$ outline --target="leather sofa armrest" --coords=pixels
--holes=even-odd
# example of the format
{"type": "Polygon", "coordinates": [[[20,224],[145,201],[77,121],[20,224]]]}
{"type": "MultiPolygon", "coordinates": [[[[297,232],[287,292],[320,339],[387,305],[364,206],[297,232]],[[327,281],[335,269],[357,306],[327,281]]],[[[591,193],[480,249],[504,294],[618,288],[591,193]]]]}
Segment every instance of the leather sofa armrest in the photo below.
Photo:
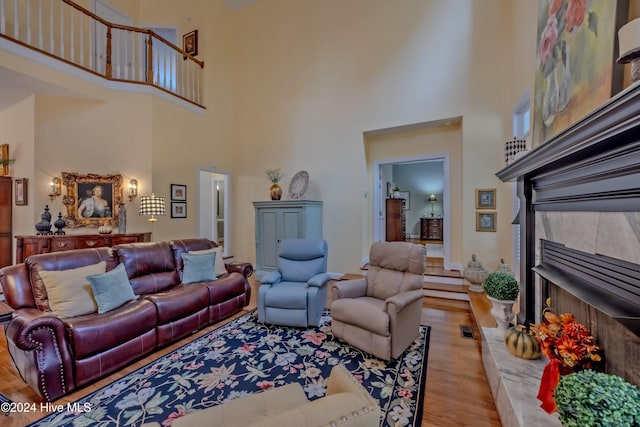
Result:
{"type": "Polygon", "coordinates": [[[276,271],[271,271],[264,274],[259,281],[259,282],[261,286],[268,285],[273,285],[279,282],[280,282],[282,277],[280,272],[276,271]]]}
{"type": "Polygon", "coordinates": [[[225,264],[225,269],[226,267],[228,273],[237,272],[241,274],[246,278],[247,278],[253,275],[254,271],[253,267],[251,263],[235,262],[225,264]]]}
{"type": "Polygon", "coordinates": [[[333,290],[334,300],[338,299],[347,298],[356,298],[365,296],[366,294],[367,285],[366,278],[361,278],[357,279],[347,280],[341,281],[337,281],[333,283],[333,290]]]}
{"type": "Polygon", "coordinates": [[[324,286],[328,283],[331,278],[329,274],[327,273],[321,273],[314,276],[307,281],[307,285],[310,286],[320,287],[324,286]]]}
{"type": "Polygon", "coordinates": [[[386,300],[387,306],[387,312],[390,308],[389,305],[395,305],[395,312],[400,312],[404,307],[424,297],[424,292],[421,288],[420,290],[414,290],[401,293],[395,295],[391,297],[386,300]]]}
{"type": "Polygon", "coordinates": [[[61,319],[51,315],[51,313],[32,308],[16,310],[12,319],[5,331],[7,346],[15,365],[23,379],[47,401],[52,401],[68,393],[75,388],[72,359],[65,333],[65,326],[61,319]]]}

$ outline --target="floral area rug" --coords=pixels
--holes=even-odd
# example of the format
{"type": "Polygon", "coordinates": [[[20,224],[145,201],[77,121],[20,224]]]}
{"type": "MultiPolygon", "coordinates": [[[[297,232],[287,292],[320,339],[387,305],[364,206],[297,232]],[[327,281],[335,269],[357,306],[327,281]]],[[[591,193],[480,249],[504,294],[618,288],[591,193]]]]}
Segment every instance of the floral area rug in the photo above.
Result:
{"type": "Polygon", "coordinates": [[[319,327],[304,329],[258,324],[254,310],[220,327],[74,403],[60,408],[30,426],[64,426],[83,427],[140,426],[146,423],[156,423],[162,426],[170,426],[175,419],[193,411],[199,410],[252,393],[293,382],[300,382],[310,401],[324,396],[331,368],[338,363],[344,365],[379,402],[383,415],[380,424],[384,426],[417,426],[421,425],[423,393],[426,374],[430,327],[421,325],[419,337],[397,361],[384,362],[337,339],[332,335],[328,311],[323,316],[319,327]]]}

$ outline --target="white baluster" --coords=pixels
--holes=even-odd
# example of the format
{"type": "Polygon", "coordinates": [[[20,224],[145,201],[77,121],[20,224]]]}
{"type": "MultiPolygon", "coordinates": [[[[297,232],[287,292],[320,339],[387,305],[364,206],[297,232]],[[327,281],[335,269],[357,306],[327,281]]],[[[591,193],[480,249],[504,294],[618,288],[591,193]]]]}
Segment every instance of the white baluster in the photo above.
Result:
{"type": "Polygon", "coordinates": [[[50,48],[49,52],[53,54],[54,52],[54,36],[53,32],[54,10],[54,0],[50,0],[49,17],[49,36],[50,48]]]}
{"type": "Polygon", "coordinates": [[[84,49],[84,21],[85,17],[84,14],[80,14],[79,27],[79,53],[80,61],[79,61],[81,66],[84,66],[84,56],[85,58],[84,49]]]}
{"type": "Polygon", "coordinates": [[[61,7],[60,10],[60,52],[59,56],[64,59],[64,51],[65,53],[64,45],[64,7],[61,7]]]}
{"type": "Polygon", "coordinates": [[[42,0],[38,0],[39,4],[38,5],[38,47],[39,49],[43,49],[43,43],[42,22],[42,0]]]}
{"type": "Polygon", "coordinates": [[[6,28],[5,29],[6,24],[5,11],[5,0],[0,0],[0,33],[5,34],[6,28]]]}
{"type": "Polygon", "coordinates": [[[31,30],[32,32],[31,25],[31,1],[27,0],[26,9],[26,43],[30,45],[31,45],[31,30]]]}
{"type": "Polygon", "coordinates": [[[70,60],[75,63],[75,45],[74,16],[76,12],[76,8],[71,8],[70,11],[70,48],[69,46],[70,52],[70,60]]]}
{"type": "Polygon", "coordinates": [[[18,10],[18,5],[17,0],[14,0],[14,39],[19,39],[19,29],[18,10]]]}

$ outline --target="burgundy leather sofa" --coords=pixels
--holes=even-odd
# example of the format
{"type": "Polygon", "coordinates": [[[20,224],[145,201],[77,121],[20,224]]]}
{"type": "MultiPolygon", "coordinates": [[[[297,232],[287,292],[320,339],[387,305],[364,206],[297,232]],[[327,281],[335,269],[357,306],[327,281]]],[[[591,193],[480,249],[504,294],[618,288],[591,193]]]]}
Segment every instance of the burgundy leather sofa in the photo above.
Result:
{"type": "Polygon", "coordinates": [[[212,248],[217,244],[206,239],[186,239],[166,242],[151,242],[124,244],[109,248],[82,249],[31,256],[23,263],[0,269],[0,280],[7,303],[15,310],[12,319],[5,329],[8,349],[15,365],[22,378],[47,401],[52,401],[76,389],[95,381],[160,348],[178,340],[208,325],[237,313],[249,303],[251,289],[247,278],[252,275],[253,269],[250,263],[226,263],[227,274],[211,282],[181,284],[183,265],[181,253],[212,248]],[[55,317],[49,308],[46,290],[38,272],[44,270],[64,270],[106,261],[108,271],[123,263],[131,285],[138,298],[106,313],[63,318],[55,317]]]}

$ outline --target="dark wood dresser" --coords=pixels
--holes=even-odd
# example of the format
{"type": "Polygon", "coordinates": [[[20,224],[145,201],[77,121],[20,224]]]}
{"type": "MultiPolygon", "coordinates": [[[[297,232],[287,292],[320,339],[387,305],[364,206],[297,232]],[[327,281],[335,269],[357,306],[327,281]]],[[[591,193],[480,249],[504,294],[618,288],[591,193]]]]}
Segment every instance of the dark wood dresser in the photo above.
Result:
{"type": "Polygon", "coordinates": [[[113,234],[60,235],[36,236],[16,236],[16,263],[22,263],[28,257],[32,255],[86,248],[109,247],[120,244],[142,242],[150,241],[151,235],[150,231],[143,233],[113,234]]]}
{"type": "Polygon", "coordinates": [[[405,241],[406,239],[405,231],[406,227],[405,206],[405,199],[386,199],[386,241],[405,241]]]}
{"type": "Polygon", "coordinates": [[[12,264],[12,178],[3,176],[0,179],[0,268],[12,264]]]}
{"type": "Polygon", "coordinates": [[[443,240],[443,218],[421,218],[421,227],[420,240],[443,240]]]}

